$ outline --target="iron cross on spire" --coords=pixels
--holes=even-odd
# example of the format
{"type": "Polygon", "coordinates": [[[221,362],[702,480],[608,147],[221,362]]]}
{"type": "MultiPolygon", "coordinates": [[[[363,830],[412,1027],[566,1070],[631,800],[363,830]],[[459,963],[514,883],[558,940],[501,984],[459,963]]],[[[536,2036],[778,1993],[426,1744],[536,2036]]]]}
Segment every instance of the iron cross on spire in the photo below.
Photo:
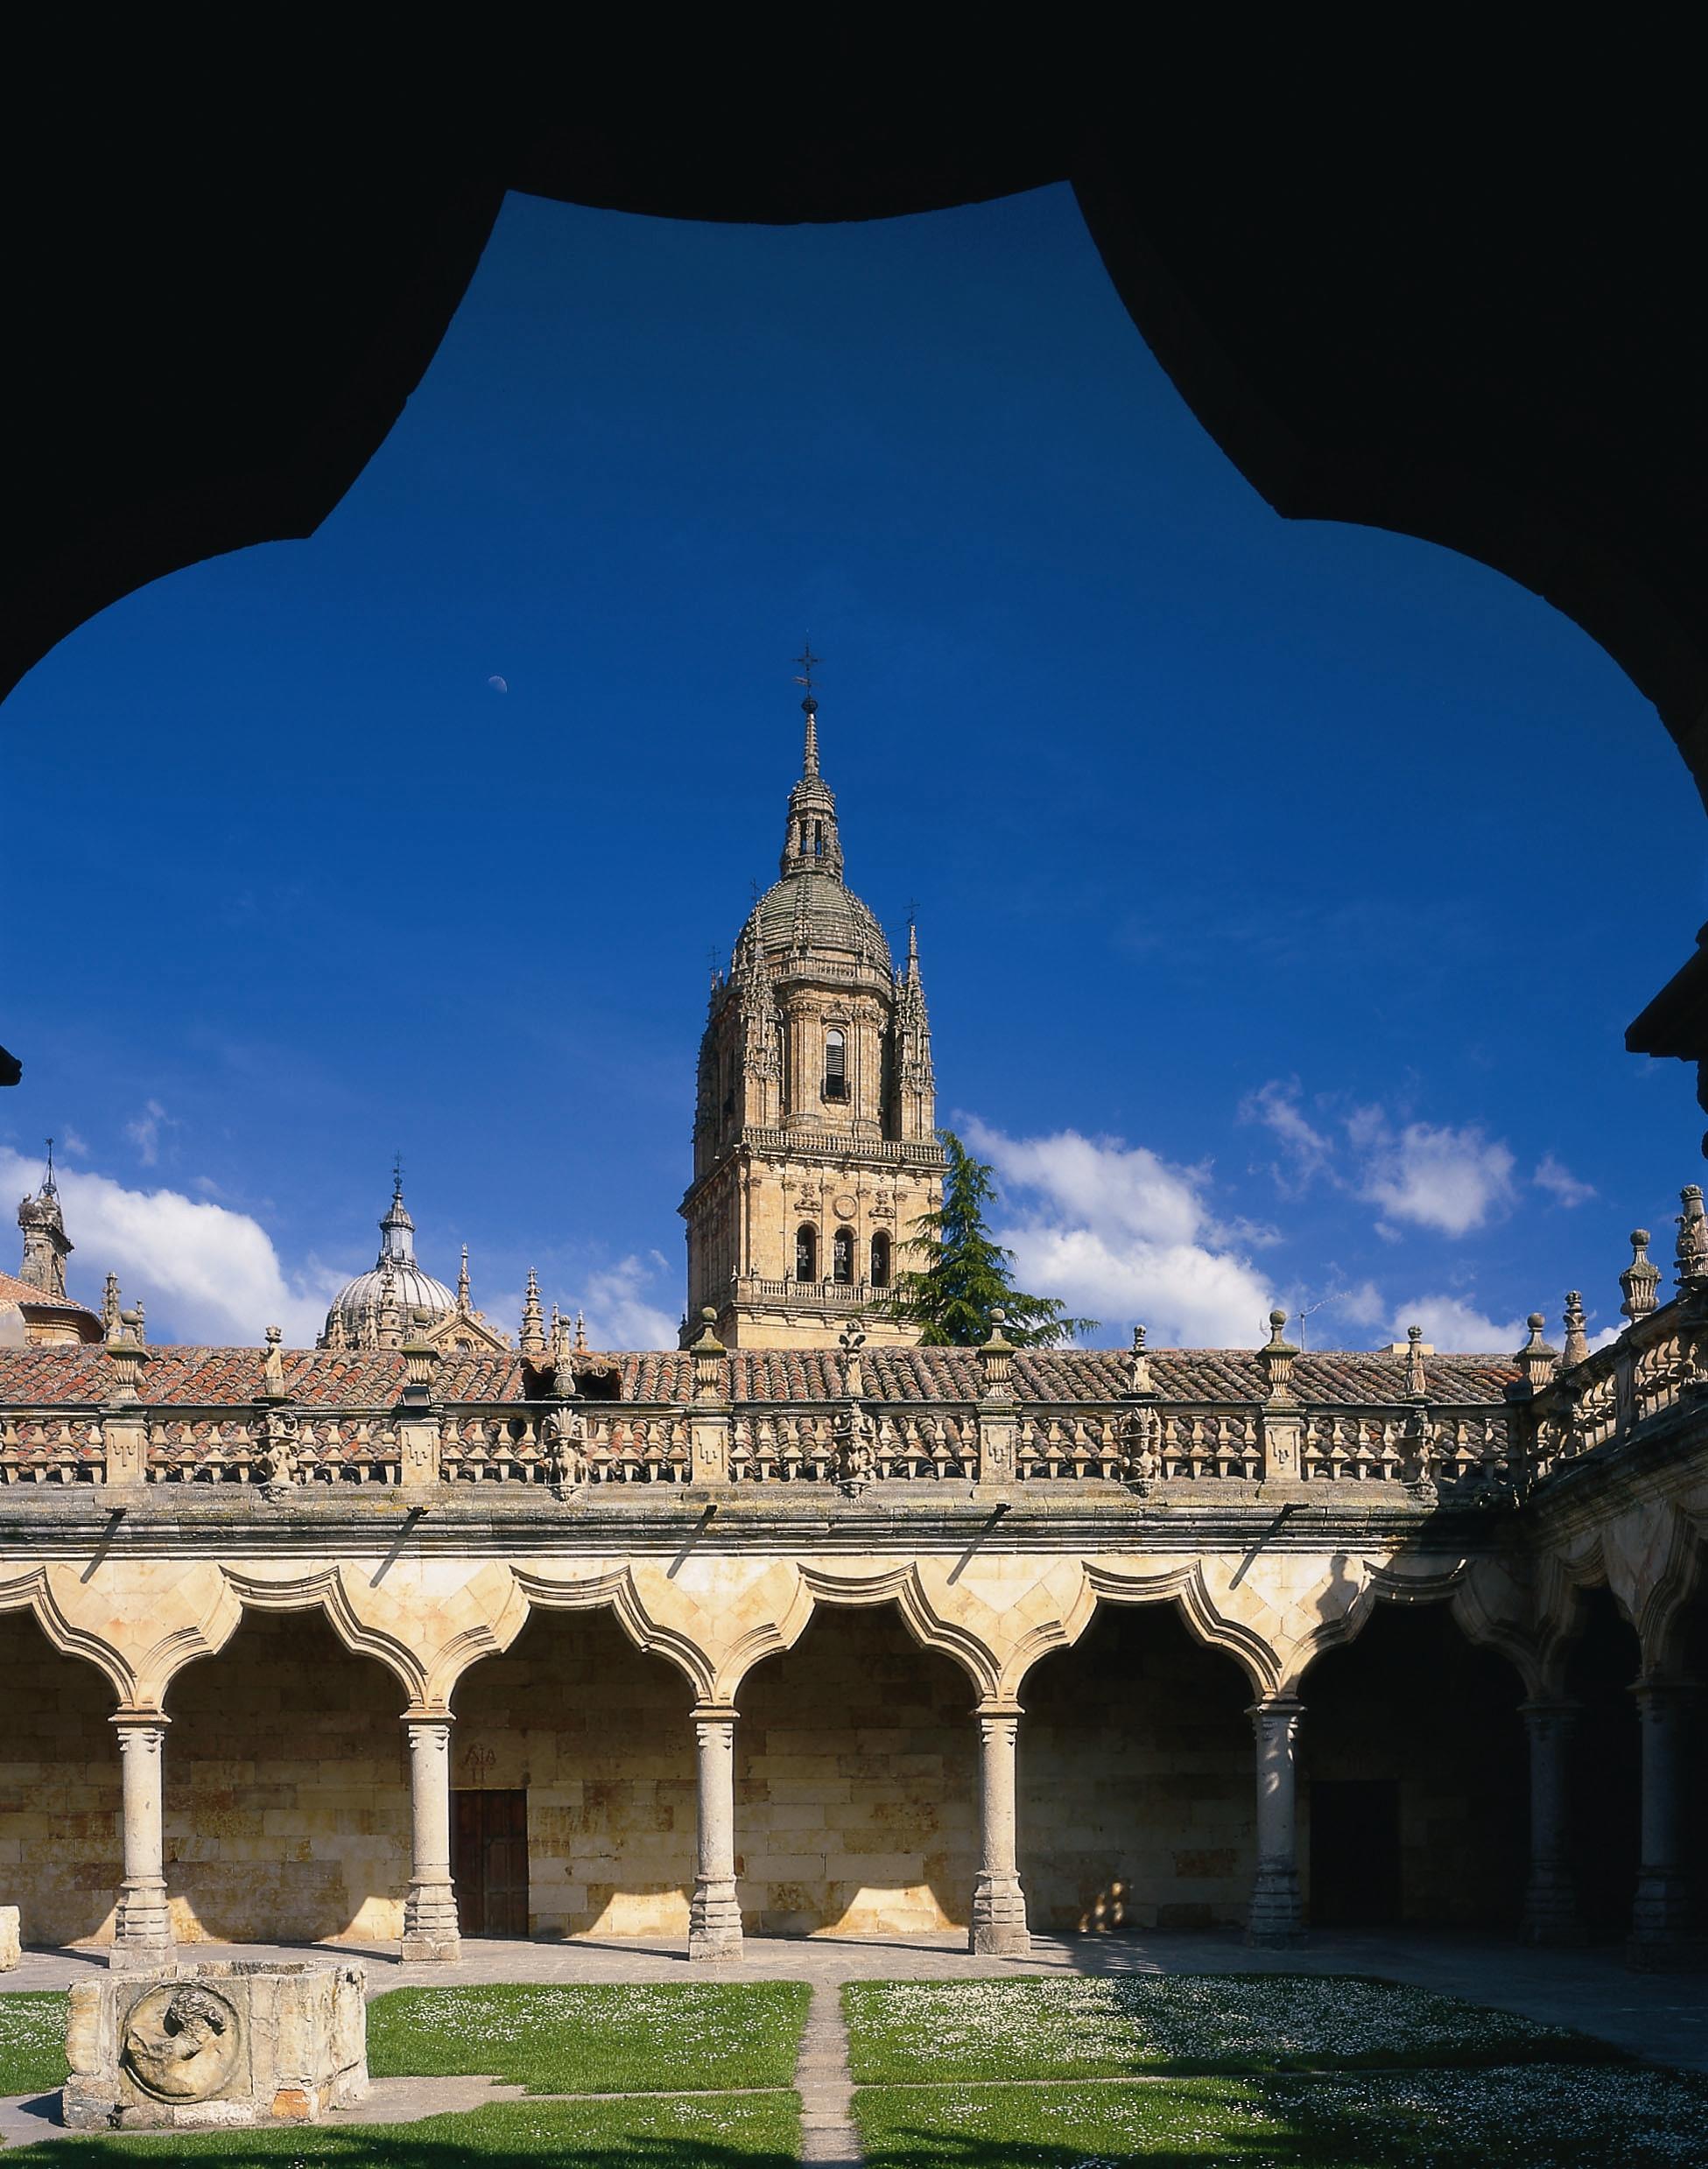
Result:
{"type": "Polygon", "coordinates": [[[803,655],[794,659],[799,668],[800,674],[796,677],[794,682],[803,686],[810,692],[813,690],[813,670],[824,659],[812,654],[809,639],[804,642],[803,655]]]}

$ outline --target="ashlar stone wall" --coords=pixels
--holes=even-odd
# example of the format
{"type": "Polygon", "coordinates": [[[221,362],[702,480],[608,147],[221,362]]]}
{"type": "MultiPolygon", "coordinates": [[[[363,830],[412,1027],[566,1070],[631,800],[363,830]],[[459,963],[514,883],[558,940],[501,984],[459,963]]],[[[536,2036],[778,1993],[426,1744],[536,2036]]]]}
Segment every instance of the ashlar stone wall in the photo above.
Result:
{"type": "Polygon", "coordinates": [[[977,1860],[977,1760],[971,1682],[953,1662],[915,1643],[893,1606],[821,1610],[795,1648],[764,1661],[749,1674],[736,1700],[735,1839],[744,1925],[756,1933],[930,1931],[966,1924],[977,1860]]]}
{"type": "Polygon", "coordinates": [[[250,1614],[221,1653],[185,1667],[166,1698],[172,1723],[165,1747],[166,1870],[174,1932],[179,1941],[290,1941],[327,1938],[387,1939],[399,1935],[408,1875],[410,1808],[401,1687],[378,1661],[349,1653],[320,1614],[250,1614]]]}
{"type": "Polygon", "coordinates": [[[1195,1641],[1173,1605],[1101,1609],[1079,1645],[1043,1660],[1027,1679],[1020,1733],[1018,1810],[1020,1869],[1034,1929],[1056,1931],[1186,1930],[1240,1923],[1248,1906],[1255,1859],[1255,1792],[1249,1685],[1233,1660],[1195,1641]]]}
{"type": "Polygon", "coordinates": [[[674,1666],[636,1650],[608,1613],[540,1613],[534,1615],[509,1653],[481,1660],[465,1675],[453,1700],[457,1718],[451,1745],[452,1787],[526,1788],[530,1861],[530,1923],[532,1934],[685,1935],[695,1866],[697,1798],[690,1687],[674,1666]]]}
{"type": "Polygon", "coordinates": [[[121,1768],[110,1716],[116,1700],[112,1688],[93,1665],[54,1650],[31,1616],[0,1614],[0,1894],[20,1908],[20,1932],[26,1943],[109,1941],[121,1867],[121,1768]]]}

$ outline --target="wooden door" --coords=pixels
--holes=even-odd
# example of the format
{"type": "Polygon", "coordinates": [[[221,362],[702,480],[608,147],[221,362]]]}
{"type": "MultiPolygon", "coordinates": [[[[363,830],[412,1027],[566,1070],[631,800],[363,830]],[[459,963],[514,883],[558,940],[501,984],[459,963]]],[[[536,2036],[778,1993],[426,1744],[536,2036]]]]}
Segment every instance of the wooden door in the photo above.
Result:
{"type": "Polygon", "coordinates": [[[453,1871],[461,1934],[472,1937],[525,1939],[529,1932],[529,1873],[525,1789],[460,1791],[453,1793],[453,1871]]]}

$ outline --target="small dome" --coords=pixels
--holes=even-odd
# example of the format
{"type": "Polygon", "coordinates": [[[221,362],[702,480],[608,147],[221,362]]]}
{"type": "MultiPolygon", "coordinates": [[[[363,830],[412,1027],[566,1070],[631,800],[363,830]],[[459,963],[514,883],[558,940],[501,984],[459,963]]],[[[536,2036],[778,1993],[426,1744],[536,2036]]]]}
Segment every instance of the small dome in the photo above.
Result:
{"type": "Polygon", "coordinates": [[[888,975],[894,969],[882,929],[868,906],[838,876],[815,869],[798,869],[773,884],[755,906],[738,939],[737,952],[756,942],[763,954],[773,958],[800,946],[804,933],[805,944],[815,951],[833,951],[871,964],[888,975]]]}
{"type": "Polygon", "coordinates": [[[458,1307],[453,1291],[411,1263],[391,1266],[389,1275],[382,1267],[371,1269],[350,1280],[334,1298],[330,1309],[341,1316],[348,1334],[354,1340],[362,1320],[371,1308],[377,1308],[383,1297],[385,1281],[389,1278],[406,1324],[417,1310],[426,1310],[435,1316],[453,1311],[458,1307]]]}

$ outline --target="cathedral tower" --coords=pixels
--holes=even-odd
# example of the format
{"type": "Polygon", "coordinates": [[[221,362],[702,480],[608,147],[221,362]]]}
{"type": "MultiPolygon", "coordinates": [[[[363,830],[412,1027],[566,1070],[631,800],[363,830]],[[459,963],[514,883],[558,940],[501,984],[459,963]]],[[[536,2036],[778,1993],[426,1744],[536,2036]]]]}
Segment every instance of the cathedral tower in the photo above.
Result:
{"type": "MultiPolygon", "coordinates": [[[[905,966],[898,973],[875,916],[847,886],[833,796],[819,773],[816,698],[806,694],[804,772],[789,797],[779,879],[757,902],[737,939],[728,975],[715,974],[699,1060],[692,1183],[681,1208],[687,1223],[689,1337],[708,1306],[716,1312],[718,1337],[732,1347],[825,1347],[905,1268],[909,1233],[920,1214],[939,1204],[944,1152],[937,1142],[930,1031],[912,929],[905,966]]],[[[866,1315],[868,1337],[881,1344],[912,1342],[911,1328],[866,1315]]]]}

